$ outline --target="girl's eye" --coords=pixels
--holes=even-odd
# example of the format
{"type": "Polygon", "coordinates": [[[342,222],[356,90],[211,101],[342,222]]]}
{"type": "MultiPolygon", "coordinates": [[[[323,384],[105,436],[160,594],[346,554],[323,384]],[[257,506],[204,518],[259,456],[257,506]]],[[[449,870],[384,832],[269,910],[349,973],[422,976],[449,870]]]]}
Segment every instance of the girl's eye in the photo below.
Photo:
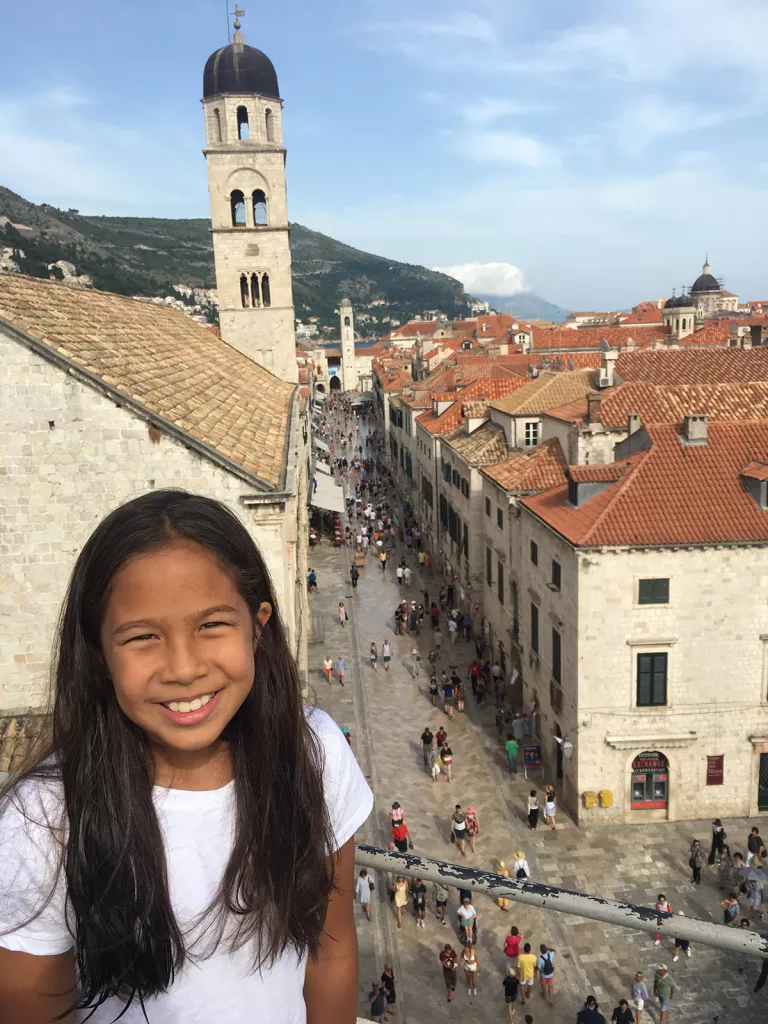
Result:
{"type": "Polygon", "coordinates": [[[232,624],[224,621],[213,621],[211,622],[203,623],[200,628],[203,629],[210,629],[219,627],[224,626],[228,626],[232,624]]]}
{"type": "Polygon", "coordinates": [[[148,633],[133,637],[130,637],[125,643],[131,643],[137,641],[142,641],[149,640],[157,638],[156,634],[152,634],[148,633]]]}

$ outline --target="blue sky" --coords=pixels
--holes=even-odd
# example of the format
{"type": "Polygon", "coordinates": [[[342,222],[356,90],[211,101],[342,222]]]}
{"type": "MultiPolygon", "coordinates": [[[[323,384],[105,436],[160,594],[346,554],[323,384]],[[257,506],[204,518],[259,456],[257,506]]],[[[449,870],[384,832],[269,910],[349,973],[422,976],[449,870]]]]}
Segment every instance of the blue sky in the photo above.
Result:
{"type": "MultiPolygon", "coordinates": [[[[369,251],[413,263],[456,268],[475,291],[530,289],[569,308],[619,308],[692,282],[707,250],[715,273],[743,298],[767,298],[763,233],[768,195],[768,59],[768,4],[763,0],[547,0],[324,0],[286,0],[257,7],[245,0],[244,36],[275,62],[284,99],[290,218],[369,251]]],[[[175,7],[139,0],[110,5],[89,0],[3,5],[3,80],[0,86],[0,182],[32,200],[91,213],[167,216],[208,216],[200,99],[202,68],[209,53],[226,40],[225,0],[186,0],[175,7]]]]}

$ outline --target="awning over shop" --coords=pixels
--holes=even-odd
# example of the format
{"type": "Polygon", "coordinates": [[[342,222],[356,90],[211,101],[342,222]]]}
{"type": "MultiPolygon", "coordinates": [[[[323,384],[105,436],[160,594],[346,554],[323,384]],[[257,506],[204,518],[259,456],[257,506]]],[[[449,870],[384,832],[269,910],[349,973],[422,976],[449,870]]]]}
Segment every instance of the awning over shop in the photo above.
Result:
{"type": "Polygon", "coordinates": [[[315,465],[316,470],[329,475],[331,474],[331,469],[329,465],[323,462],[317,461],[315,465]]]}
{"type": "Polygon", "coordinates": [[[325,452],[330,453],[330,448],[325,442],[318,438],[313,436],[313,442],[318,449],[325,452]]]}
{"type": "Polygon", "coordinates": [[[373,394],[370,392],[366,392],[352,400],[351,404],[354,408],[354,406],[359,406],[367,404],[373,401],[373,394]]]}
{"type": "Polygon", "coordinates": [[[313,477],[311,504],[316,507],[339,513],[344,512],[344,497],[342,487],[336,484],[328,477],[321,474],[313,477]]]}

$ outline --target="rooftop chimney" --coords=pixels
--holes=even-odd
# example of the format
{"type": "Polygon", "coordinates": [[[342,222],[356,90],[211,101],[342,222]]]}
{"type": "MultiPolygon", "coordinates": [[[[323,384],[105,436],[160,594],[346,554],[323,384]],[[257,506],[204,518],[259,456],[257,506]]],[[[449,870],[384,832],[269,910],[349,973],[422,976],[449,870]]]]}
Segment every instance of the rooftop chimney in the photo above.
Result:
{"type": "Polygon", "coordinates": [[[588,424],[601,423],[601,395],[597,392],[589,392],[587,395],[588,411],[588,424]]]}
{"type": "Polygon", "coordinates": [[[692,414],[684,417],[682,440],[684,444],[691,445],[706,445],[708,437],[708,418],[706,414],[692,414]]]}
{"type": "Polygon", "coordinates": [[[641,416],[638,414],[629,414],[627,422],[627,432],[630,436],[640,430],[641,426],[641,416]]]}

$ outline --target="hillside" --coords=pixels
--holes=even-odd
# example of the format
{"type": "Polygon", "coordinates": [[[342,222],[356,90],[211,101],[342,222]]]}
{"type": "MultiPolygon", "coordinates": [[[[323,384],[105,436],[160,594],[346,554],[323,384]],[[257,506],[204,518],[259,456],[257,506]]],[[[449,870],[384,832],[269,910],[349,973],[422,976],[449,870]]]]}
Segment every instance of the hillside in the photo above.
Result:
{"type": "Polygon", "coordinates": [[[513,296],[500,296],[487,294],[477,295],[479,299],[487,302],[500,313],[506,313],[524,320],[538,318],[554,322],[563,322],[569,311],[555,305],[532,292],[522,292],[513,296]]]}
{"type": "MultiPolygon", "coordinates": [[[[74,264],[78,272],[90,275],[96,288],[124,294],[168,295],[172,285],[182,284],[195,288],[211,288],[215,286],[209,220],[202,219],[123,218],[84,215],[75,210],[62,211],[46,204],[34,204],[0,186],[0,248],[22,249],[25,258],[16,261],[23,273],[48,277],[48,265],[63,259],[74,264]]],[[[391,318],[403,322],[424,310],[439,309],[451,318],[465,314],[470,301],[461,284],[444,274],[368,254],[296,223],[290,226],[295,312],[302,320],[315,316],[332,331],[336,328],[335,306],[346,295],[355,305],[356,323],[361,334],[384,334],[391,318]]]]}

